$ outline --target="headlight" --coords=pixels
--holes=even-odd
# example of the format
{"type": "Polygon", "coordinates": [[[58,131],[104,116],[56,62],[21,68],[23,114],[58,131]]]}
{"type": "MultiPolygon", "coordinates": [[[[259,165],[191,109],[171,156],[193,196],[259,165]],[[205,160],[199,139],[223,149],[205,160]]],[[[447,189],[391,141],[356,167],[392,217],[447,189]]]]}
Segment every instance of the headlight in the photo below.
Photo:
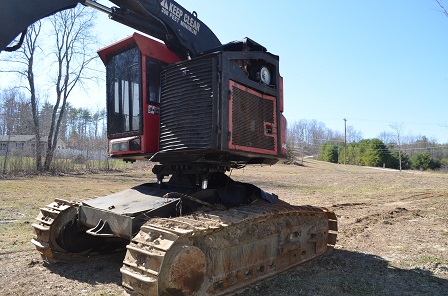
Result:
{"type": "Polygon", "coordinates": [[[111,143],[111,147],[110,152],[114,152],[127,151],[129,150],[128,142],[114,142],[116,143],[111,143]]]}
{"type": "Polygon", "coordinates": [[[260,70],[260,81],[264,84],[268,85],[270,84],[271,76],[269,69],[265,66],[262,66],[260,70]]]}
{"type": "Polygon", "coordinates": [[[120,151],[125,151],[129,150],[128,146],[128,142],[123,142],[121,143],[120,144],[120,151]]]}
{"type": "Polygon", "coordinates": [[[131,151],[137,151],[141,150],[141,139],[138,135],[133,137],[128,137],[119,139],[115,139],[110,141],[110,150],[109,148],[110,153],[122,152],[131,151]]]}

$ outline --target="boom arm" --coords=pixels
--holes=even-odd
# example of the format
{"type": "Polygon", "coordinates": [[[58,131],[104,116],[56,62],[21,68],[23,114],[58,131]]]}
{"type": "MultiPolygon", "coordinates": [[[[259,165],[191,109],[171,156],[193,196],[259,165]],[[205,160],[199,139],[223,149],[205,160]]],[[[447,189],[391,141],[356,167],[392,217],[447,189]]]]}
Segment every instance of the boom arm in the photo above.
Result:
{"type": "Polygon", "coordinates": [[[73,8],[83,0],[48,0],[44,1],[28,0],[2,0],[0,3],[0,51],[5,50],[15,50],[15,47],[8,48],[8,46],[14,39],[17,36],[21,33],[25,33],[28,26],[45,17],[65,9],[73,8]]]}
{"type": "Polygon", "coordinates": [[[221,46],[219,39],[207,26],[198,19],[195,12],[191,13],[174,1],[170,0],[109,0],[118,7],[109,8],[91,0],[1,0],[0,5],[0,50],[12,50],[8,46],[16,36],[25,31],[28,26],[40,19],[65,9],[73,8],[79,3],[98,9],[109,14],[110,18],[125,25],[164,41],[168,47],[182,58],[195,57],[201,53],[221,46]]]}

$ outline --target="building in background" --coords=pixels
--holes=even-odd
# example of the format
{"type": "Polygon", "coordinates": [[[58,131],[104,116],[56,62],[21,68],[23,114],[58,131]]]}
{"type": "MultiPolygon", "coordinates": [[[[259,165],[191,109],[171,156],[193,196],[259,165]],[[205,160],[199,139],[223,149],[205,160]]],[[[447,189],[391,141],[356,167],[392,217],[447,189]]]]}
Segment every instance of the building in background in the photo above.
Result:
{"type": "MultiPolygon", "coordinates": [[[[37,143],[35,135],[0,135],[0,155],[4,155],[29,156],[34,156],[35,150],[37,143]]],[[[46,152],[47,146],[47,136],[42,136],[40,142],[42,154],[46,152]]],[[[58,138],[56,150],[60,151],[68,148],[66,143],[58,138]]]]}

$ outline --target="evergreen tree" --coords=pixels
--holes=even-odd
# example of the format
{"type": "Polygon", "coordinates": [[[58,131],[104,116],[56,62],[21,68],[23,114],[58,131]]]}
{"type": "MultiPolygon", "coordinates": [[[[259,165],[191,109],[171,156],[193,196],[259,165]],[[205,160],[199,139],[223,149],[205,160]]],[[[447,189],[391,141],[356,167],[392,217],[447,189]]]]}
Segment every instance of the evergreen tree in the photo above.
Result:
{"type": "Polygon", "coordinates": [[[327,162],[338,163],[338,157],[339,155],[338,150],[339,148],[337,144],[332,142],[327,142],[320,146],[319,157],[318,155],[318,160],[326,161],[327,162]]]}
{"type": "Polygon", "coordinates": [[[412,156],[410,160],[411,160],[411,166],[413,169],[424,170],[435,169],[440,168],[441,164],[440,161],[438,161],[434,160],[432,156],[427,152],[420,152],[422,153],[417,153],[412,156]]]}

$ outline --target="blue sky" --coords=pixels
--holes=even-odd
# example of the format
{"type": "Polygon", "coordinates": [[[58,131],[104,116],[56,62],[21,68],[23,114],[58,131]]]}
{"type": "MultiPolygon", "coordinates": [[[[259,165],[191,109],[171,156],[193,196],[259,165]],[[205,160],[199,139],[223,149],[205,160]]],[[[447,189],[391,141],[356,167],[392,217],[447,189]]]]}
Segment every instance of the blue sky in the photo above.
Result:
{"type": "Polygon", "coordinates": [[[247,36],[266,46],[270,51],[280,56],[280,70],[285,80],[285,115],[290,123],[302,119],[315,119],[324,123],[329,128],[343,132],[344,126],[343,118],[366,138],[376,137],[383,131],[392,131],[390,124],[403,123],[403,132],[437,139],[444,144],[448,142],[448,19],[444,16],[435,0],[420,0],[322,1],[205,1],[183,1],[184,8],[196,10],[200,18],[225,42],[247,36]]]}
{"type": "MultiPolygon", "coordinates": [[[[177,0],[186,10],[197,11],[199,18],[213,30],[222,43],[249,37],[263,45],[271,52],[280,56],[280,72],[284,78],[285,114],[290,125],[301,119],[314,119],[325,124],[328,128],[343,132],[345,119],[355,129],[362,132],[364,138],[376,138],[382,131],[392,132],[390,125],[396,123],[403,124],[403,134],[421,135],[448,144],[448,19],[442,12],[435,0],[323,0],[245,1],[177,0]]],[[[134,31],[108,19],[106,15],[99,13],[97,32],[101,39],[101,47],[129,35],[134,31]]],[[[73,103],[80,108],[83,104],[104,106],[105,96],[104,86],[91,86],[88,100],[77,99],[73,103]]],[[[78,97],[86,97],[85,93],[78,97]]]]}

